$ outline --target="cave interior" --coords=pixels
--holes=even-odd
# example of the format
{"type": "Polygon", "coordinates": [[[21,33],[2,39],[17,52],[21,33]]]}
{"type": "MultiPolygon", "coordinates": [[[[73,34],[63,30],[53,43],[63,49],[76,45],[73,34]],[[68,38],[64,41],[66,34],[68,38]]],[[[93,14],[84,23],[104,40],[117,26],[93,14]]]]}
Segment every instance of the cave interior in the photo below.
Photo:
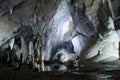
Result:
{"type": "Polygon", "coordinates": [[[120,16],[120,0],[0,0],[0,80],[19,80],[17,79],[25,80],[23,79],[30,80],[36,80],[40,79],[43,80],[54,80],[58,79],[63,80],[103,80],[119,80],[120,75],[120,16]]]}

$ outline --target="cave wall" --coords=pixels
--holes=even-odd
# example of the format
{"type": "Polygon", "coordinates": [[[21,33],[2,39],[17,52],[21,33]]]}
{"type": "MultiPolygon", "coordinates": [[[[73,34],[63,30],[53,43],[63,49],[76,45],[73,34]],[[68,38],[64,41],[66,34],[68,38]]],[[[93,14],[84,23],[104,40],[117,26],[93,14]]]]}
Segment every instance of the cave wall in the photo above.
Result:
{"type": "MultiPolygon", "coordinates": [[[[84,47],[86,44],[87,39],[92,35],[97,35],[98,31],[98,27],[100,18],[98,16],[98,9],[101,7],[99,7],[102,2],[101,0],[14,0],[16,1],[10,0],[0,0],[0,35],[1,39],[0,40],[0,44],[2,44],[2,40],[11,33],[14,35],[12,32],[21,34],[20,35],[21,37],[22,35],[26,43],[27,48],[27,50],[29,46],[29,42],[32,41],[35,47],[35,42],[37,38],[39,38],[42,44],[42,53],[44,57],[45,60],[51,60],[56,53],[59,48],[65,42],[71,41],[74,47],[74,50],[77,55],[79,55],[81,51],[84,47]]],[[[99,27],[100,31],[101,31],[105,28],[103,27],[99,27]]],[[[108,16],[108,14],[106,18],[105,16],[105,20],[108,16]]],[[[104,14],[100,15],[103,16],[104,16],[104,14]]]]}
{"type": "MultiPolygon", "coordinates": [[[[3,9],[1,9],[1,17],[7,16],[6,22],[8,19],[10,22],[10,24],[14,24],[12,27],[17,27],[17,25],[21,25],[18,27],[22,28],[20,30],[16,31],[16,32],[21,34],[25,39],[26,45],[29,46],[29,42],[32,41],[34,42],[35,41],[35,37],[38,33],[41,36],[45,36],[41,38],[43,39],[44,37],[44,41],[42,41],[44,45],[43,50],[44,58],[47,60],[51,59],[54,56],[58,49],[64,42],[71,41],[74,46],[74,51],[75,51],[77,55],[79,55],[86,42],[88,36],[93,35],[95,31],[95,26],[89,19],[89,15],[93,14],[95,8],[97,11],[97,7],[90,6],[94,9],[88,10],[89,7],[85,8],[86,4],[90,4],[90,1],[85,2],[81,0],[75,0],[77,1],[71,0],[48,0],[50,1],[44,0],[22,0],[13,2],[11,1],[13,0],[9,1],[6,0],[1,3],[2,5],[5,4],[5,10],[3,9]],[[42,27],[43,29],[45,26],[45,30],[42,31],[42,27]],[[27,30],[28,28],[29,30],[29,31],[27,30]],[[90,13],[87,13],[88,12],[90,13]],[[27,35],[28,34],[30,35],[27,35]]],[[[94,4],[97,2],[98,4],[100,0],[96,0],[94,4]]],[[[9,33],[12,29],[14,28],[11,28],[11,30],[7,32],[9,33]]],[[[4,8],[3,5],[2,7],[4,8]]],[[[96,5],[98,5],[97,3],[96,5]]],[[[5,29],[7,29],[6,27],[5,29]]],[[[96,15],[95,16],[96,18],[96,15]]]]}

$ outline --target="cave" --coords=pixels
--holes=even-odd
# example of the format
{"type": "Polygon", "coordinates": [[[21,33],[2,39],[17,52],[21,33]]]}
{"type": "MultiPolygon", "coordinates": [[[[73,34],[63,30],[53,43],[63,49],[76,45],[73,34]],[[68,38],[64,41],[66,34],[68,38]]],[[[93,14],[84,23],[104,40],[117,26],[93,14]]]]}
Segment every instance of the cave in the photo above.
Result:
{"type": "Polygon", "coordinates": [[[120,0],[0,0],[0,80],[19,80],[17,79],[26,80],[39,80],[37,79],[46,80],[103,80],[119,80],[120,76],[120,36],[120,0]]]}

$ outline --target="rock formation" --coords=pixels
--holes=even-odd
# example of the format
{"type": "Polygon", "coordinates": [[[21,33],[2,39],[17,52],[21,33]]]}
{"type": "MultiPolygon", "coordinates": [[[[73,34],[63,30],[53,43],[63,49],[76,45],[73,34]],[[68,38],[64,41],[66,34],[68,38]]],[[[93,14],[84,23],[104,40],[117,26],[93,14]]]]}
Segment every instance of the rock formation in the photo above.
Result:
{"type": "MultiPolygon", "coordinates": [[[[86,62],[86,63],[89,62],[111,62],[119,59],[119,38],[120,40],[118,33],[115,31],[114,24],[113,20],[109,17],[107,24],[107,29],[102,36],[102,37],[97,38],[99,39],[93,38],[89,39],[91,40],[89,43],[89,40],[87,44],[91,46],[88,47],[87,45],[87,50],[86,48],[84,52],[81,56],[81,58],[85,58],[82,60],[86,62]],[[93,42],[91,41],[94,41],[94,44],[92,44],[93,42]]],[[[83,59],[79,59],[81,60],[83,59]]]]}
{"type": "MultiPolygon", "coordinates": [[[[96,57],[98,52],[98,55],[104,53],[108,54],[107,49],[100,49],[91,50],[95,48],[92,47],[99,48],[100,46],[104,47],[114,45],[111,43],[116,43],[114,44],[118,49],[118,45],[116,45],[119,41],[117,36],[116,29],[119,29],[119,13],[115,13],[115,17],[112,17],[115,23],[115,29],[113,30],[110,29],[104,35],[102,35],[106,29],[105,25],[106,26],[105,22],[108,17],[113,15],[112,14],[111,9],[115,10],[117,12],[119,9],[119,5],[116,3],[120,1],[112,1],[109,6],[107,0],[0,0],[0,38],[0,46],[1,44],[0,51],[3,52],[7,48],[9,48],[9,43],[12,50],[14,49],[19,51],[15,54],[19,59],[21,52],[23,55],[23,59],[26,63],[28,61],[28,57],[32,55],[31,59],[34,59],[34,54],[38,53],[42,55],[44,60],[51,61],[58,56],[60,52],[61,54],[61,62],[66,62],[70,60],[76,59],[75,56],[78,57],[83,54],[81,52],[85,47],[85,46],[89,44],[87,42],[89,38],[93,35],[97,36],[97,35],[101,34],[102,36],[101,39],[98,39],[94,46],[92,46],[90,50],[86,53],[84,57],[88,59],[91,58],[96,57]],[[115,42],[111,39],[115,37],[117,37],[115,42]],[[112,4],[117,5],[117,7],[113,7],[112,4]],[[68,45],[63,48],[63,44],[68,45]],[[107,43],[103,46],[101,45],[107,43]],[[71,43],[67,43],[65,42],[70,42],[71,43]],[[110,42],[106,42],[110,40],[110,42]]],[[[118,51],[116,50],[115,52],[111,52],[109,57],[114,56],[118,58],[118,51]],[[116,53],[115,55],[113,54],[116,53]]],[[[98,62],[102,60],[100,56],[94,60],[98,62]]],[[[109,27],[114,27],[109,25],[108,28],[109,29],[109,27]]],[[[115,50],[110,49],[113,51],[115,50]]]]}

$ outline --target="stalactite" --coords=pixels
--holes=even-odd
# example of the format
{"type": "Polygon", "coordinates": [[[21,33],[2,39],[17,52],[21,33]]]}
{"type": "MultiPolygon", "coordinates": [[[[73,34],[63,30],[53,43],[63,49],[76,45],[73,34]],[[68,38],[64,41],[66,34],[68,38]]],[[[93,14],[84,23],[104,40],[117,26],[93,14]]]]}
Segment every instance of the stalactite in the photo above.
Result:
{"type": "MultiPolygon", "coordinates": [[[[111,54],[116,52],[117,53],[117,48],[115,52],[113,52],[111,50],[118,46],[118,35],[116,35],[116,33],[113,21],[111,21],[107,24],[107,28],[104,27],[100,25],[100,32],[98,29],[98,24],[101,22],[105,27],[105,22],[109,15],[108,10],[107,8],[103,8],[107,6],[106,2],[108,2],[109,8],[113,18],[114,18],[115,22],[119,20],[119,16],[118,19],[113,17],[115,16],[113,8],[111,0],[107,1],[103,0],[0,0],[0,26],[4,26],[7,27],[11,25],[15,24],[14,26],[16,29],[12,31],[11,32],[7,38],[2,40],[4,41],[0,48],[3,53],[6,49],[4,48],[9,48],[9,44],[11,49],[11,50],[15,49],[15,53],[13,52],[19,60],[22,53],[23,58],[22,58],[25,63],[29,63],[27,64],[32,66],[32,70],[36,69],[37,67],[38,71],[45,71],[45,65],[44,61],[52,62],[58,64],[60,61],[64,64],[70,65],[74,67],[73,64],[76,60],[78,63],[83,66],[87,62],[98,62],[107,60],[108,62],[112,60],[118,59],[118,54],[117,54],[111,54]],[[109,47],[110,48],[109,52],[110,50],[109,56],[107,51],[109,47]],[[116,40],[115,42],[111,39],[113,38],[116,40]],[[80,58],[79,62],[78,61],[78,57],[80,58]],[[9,24],[9,21],[13,21],[11,22],[9,24]],[[110,46],[112,46],[112,49],[111,48],[110,46]],[[110,40],[111,42],[108,41],[110,40]],[[114,42],[113,44],[111,43],[114,42]],[[111,58],[113,59],[108,59],[111,58]]],[[[9,31],[8,28],[5,32],[9,31]]],[[[2,33],[2,29],[0,29],[1,31],[2,33]]],[[[1,36],[4,37],[4,35],[1,36]]]]}

